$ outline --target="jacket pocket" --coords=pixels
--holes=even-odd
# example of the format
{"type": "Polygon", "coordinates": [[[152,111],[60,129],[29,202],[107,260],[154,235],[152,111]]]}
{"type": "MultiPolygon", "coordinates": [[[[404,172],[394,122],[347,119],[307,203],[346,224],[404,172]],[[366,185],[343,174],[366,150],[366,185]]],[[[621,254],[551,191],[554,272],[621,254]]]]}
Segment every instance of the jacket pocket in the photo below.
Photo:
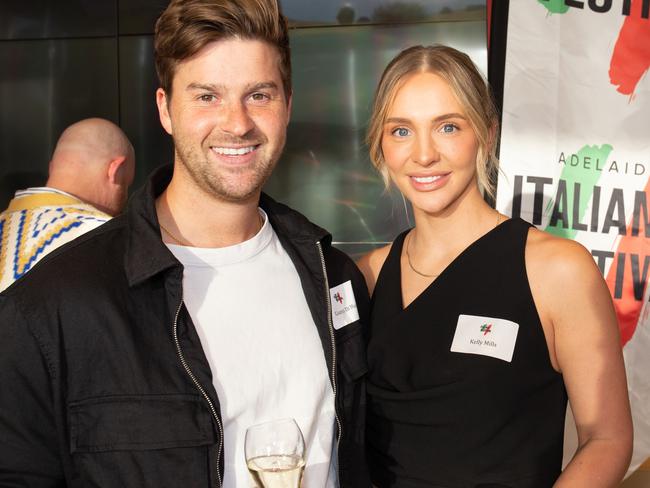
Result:
{"type": "Polygon", "coordinates": [[[366,349],[367,345],[362,330],[361,323],[358,321],[338,330],[336,336],[338,356],[339,358],[338,363],[341,371],[346,381],[353,382],[357,380],[367,373],[368,369],[366,349]]]}
{"type": "Polygon", "coordinates": [[[121,396],[92,399],[71,403],[69,407],[70,425],[70,452],[97,452],[119,450],[137,450],[160,449],[171,447],[184,447],[213,444],[216,440],[209,412],[202,404],[199,397],[191,395],[147,395],[143,396],[121,396]]]}
{"type": "Polygon", "coordinates": [[[140,395],[134,396],[115,396],[89,399],[68,404],[70,447],[76,478],[82,487],[121,488],[150,487],[162,488],[184,486],[215,486],[218,456],[215,433],[210,415],[199,396],[189,395],[140,395]]]}

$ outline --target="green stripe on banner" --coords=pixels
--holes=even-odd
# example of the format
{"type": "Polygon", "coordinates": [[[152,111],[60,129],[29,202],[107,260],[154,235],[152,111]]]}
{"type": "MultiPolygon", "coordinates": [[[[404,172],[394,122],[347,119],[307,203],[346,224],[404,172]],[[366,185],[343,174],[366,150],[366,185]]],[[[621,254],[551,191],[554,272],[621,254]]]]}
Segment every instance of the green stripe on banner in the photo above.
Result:
{"type": "Polygon", "coordinates": [[[550,13],[559,14],[563,14],[567,12],[569,8],[566,4],[564,0],[538,0],[538,2],[546,8],[550,13]]]}
{"type": "Polygon", "coordinates": [[[555,200],[550,202],[546,209],[546,214],[550,216],[549,223],[545,230],[550,233],[561,237],[574,239],[578,231],[577,224],[581,223],[592,195],[594,187],[602,175],[602,168],[606,167],[606,162],[613,148],[609,143],[601,146],[585,146],[575,154],[568,155],[563,164],[565,165],[560,176],[555,200]],[[594,168],[601,168],[601,170],[594,170],[594,168]],[[589,161],[589,166],[585,163],[589,161]]]}

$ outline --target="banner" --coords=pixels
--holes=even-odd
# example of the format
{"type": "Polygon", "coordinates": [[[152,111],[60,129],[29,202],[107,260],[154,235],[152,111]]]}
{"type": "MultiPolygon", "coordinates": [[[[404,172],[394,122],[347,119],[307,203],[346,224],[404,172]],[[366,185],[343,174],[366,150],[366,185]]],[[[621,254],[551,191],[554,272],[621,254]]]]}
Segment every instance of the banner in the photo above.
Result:
{"type": "Polygon", "coordinates": [[[633,414],[635,442],[631,470],[636,469],[650,454],[650,316],[648,280],[650,269],[650,75],[650,0],[514,0],[509,3],[503,86],[502,136],[500,146],[501,173],[498,180],[497,208],[504,213],[522,218],[555,235],[578,240],[591,252],[611,291],[618,316],[633,414]]]}

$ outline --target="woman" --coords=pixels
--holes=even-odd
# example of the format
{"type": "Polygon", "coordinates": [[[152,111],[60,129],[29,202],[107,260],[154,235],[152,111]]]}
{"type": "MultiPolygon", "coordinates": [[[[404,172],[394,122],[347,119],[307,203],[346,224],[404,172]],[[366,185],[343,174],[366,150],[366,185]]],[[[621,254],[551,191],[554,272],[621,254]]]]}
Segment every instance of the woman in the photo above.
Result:
{"type": "Polygon", "coordinates": [[[499,121],[488,86],[468,56],[447,46],[417,47],[404,50],[387,66],[377,90],[368,138],[372,161],[387,183],[391,180],[412,204],[416,226],[398,236],[392,245],[371,252],[359,261],[373,297],[369,361],[368,449],[373,481],[378,488],[508,486],[520,488],[557,486],[594,487],[616,486],[626,471],[631,453],[632,430],[624,369],[615,314],[608,290],[590,254],[579,244],[547,234],[518,219],[509,219],[486,204],[481,193],[494,194],[492,177],[496,172],[495,146],[499,121]],[[578,429],[579,448],[565,470],[561,472],[563,433],[567,393],[578,429]]]}

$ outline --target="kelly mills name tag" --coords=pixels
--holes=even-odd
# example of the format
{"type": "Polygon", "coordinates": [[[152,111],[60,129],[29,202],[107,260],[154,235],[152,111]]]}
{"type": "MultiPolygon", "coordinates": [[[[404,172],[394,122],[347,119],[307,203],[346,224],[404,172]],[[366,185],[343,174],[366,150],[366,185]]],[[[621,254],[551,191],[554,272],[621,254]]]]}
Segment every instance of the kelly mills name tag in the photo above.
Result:
{"type": "Polygon", "coordinates": [[[353,290],[351,281],[349,280],[330,289],[330,296],[331,302],[333,327],[337,330],[355,321],[359,320],[359,315],[353,290]]]}
{"type": "Polygon", "coordinates": [[[488,356],[511,362],[518,332],[519,324],[508,320],[490,317],[460,314],[458,318],[457,326],[450,350],[452,352],[475,354],[488,356]]]}

